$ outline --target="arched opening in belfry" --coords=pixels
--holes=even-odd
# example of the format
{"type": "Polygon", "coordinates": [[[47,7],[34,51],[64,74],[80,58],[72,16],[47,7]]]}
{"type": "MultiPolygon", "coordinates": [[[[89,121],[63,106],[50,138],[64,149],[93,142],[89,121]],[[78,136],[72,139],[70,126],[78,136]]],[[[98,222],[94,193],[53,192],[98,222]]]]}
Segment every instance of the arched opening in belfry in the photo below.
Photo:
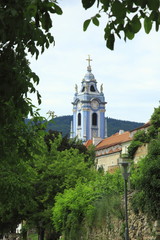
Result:
{"type": "Polygon", "coordinates": [[[78,126],[81,126],[81,113],[78,113],[78,126]]]}
{"type": "Polygon", "coordinates": [[[93,113],[92,116],[92,124],[93,126],[97,126],[97,113],[93,113]]]}
{"type": "Polygon", "coordinates": [[[85,87],[83,87],[82,90],[83,93],[85,91],[85,87]]]}
{"type": "Polygon", "coordinates": [[[90,90],[91,92],[95,92],[95,88],[92,84],[90,87],[90,90]]]}

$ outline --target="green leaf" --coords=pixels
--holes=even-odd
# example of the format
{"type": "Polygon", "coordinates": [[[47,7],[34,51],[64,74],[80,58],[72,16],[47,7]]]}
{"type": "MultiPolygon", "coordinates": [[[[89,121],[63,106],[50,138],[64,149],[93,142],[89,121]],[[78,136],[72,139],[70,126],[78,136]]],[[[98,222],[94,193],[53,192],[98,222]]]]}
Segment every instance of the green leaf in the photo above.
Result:
{"type": "Polygon", "coordinates": [[[144,22],[144,28],[146,33],[148,34],[151,30],[152,26],[152,22],[150,18],[149,17],[145,17],[144,22]]]}
{"type": "Polygon", "coordinates": [[[134,38],[134,33],[128,30],[127,30],[125,34],[128,39],[131,40],[134,38]]]}
{"type": "Polygon", "coordinates": [[[105,40],[109,37],[111,33],[111,29],[109,24],[107,24],[104,30],[105,31],[104,38],[105,40]]]}
{"type": "Polygon", "coordinates": [[[114,48],[115,37],[114,34],[110,34],[107,40],[107,42],[106,46],[111,50],[115,49],[114,48]]]}
{"type": "Polygon", "coordinates": [[[52,22],[49,14],[47,13],[49,12],[44,12],[46,13],[42,15],[42,24],[43,30],[44,28],[47,32],[52,26],[52,22]]]}
{"type": "Polygon", "coordinates": [[[126,37],[131,40],[134,38],[134,31],[133,26],[131,22],[128,22],[125,28],[125,40],[126,38],[126,37]]]}
{"type": "Polygon", "coordinates": [[[91,19],[89,19],[85,21],[83,25],[83,31],[86,31],[91,21],[91,19]]]}
{"type": "Polygon", "coordinates": [[[135,33],[139,32],[139,31],[141,28],[141,23],[137,15],[135,15],[132,20],[131,23],[132,28],[134,32],[135,33]]]}
{"type": "Polygon", "coordinates": [[[58,15],[62,15],[63,11],[62,10],[58,5],[54,4],[54,6],[55,10],[58,15]]]}
{"type": "Polygon", "coordinates": [[[117,20],[121,20],[125,18],[126,12],[125,6],[124,3],[120,2],[117,0],[115,1],[114,2],[112,6],[112,12],[114,16],[115,16],[117,20]]]}
{"type": "Polygon", "coordinates": [[[110,0],[101,0],[102,6],[102,10],[103,8],[104,12],[108,12],[107,11],[111,2],[110,0]]]}
{"type": "Polygon", "coordinates": [[[12,8],[11,11],[12,16],[14,16],[18,15],[17,11],[16,10],[12,8]]]}
{"type": "Polygon", "coordinates": [[[96,14],[96,17],[99,18],[102,16],[100,14],[96,14]]]}
{"type": "Polygon", "coordinates": [[[150,2],[149,0],[147,4],[150,10],[155,10],[156,11],[157,10],[158,11],[160,5],[159,0],[150,0],[150,2]]]}
{"type": "Polygon", "coordinates": [[[93,6],[96,0],[82,0],[83,7],[86,9],[87,9],[93,6]]]}
{"type": "Polygon", "coordinates": [[[155,28],[157,32],[159,29],[159,22],[156,21],[155,24],[155,28]]]}
{"type": "MultiPolygon", "coordinates": [[[[143,9],[146,7],[147,1],[148,0],[137,0],[136,3],[137,6],[141,6],[142,10],[143,9]]],[[[153,0],[151,0],[151,1],[152,1],[153,0]]]]}
{"type": "Polygon", "coordinates": [[[94,17],[93,19],[92,17],[92,23],[93,21],[94,25],[99,26],[99,22],[98,18],[94,17]]]}

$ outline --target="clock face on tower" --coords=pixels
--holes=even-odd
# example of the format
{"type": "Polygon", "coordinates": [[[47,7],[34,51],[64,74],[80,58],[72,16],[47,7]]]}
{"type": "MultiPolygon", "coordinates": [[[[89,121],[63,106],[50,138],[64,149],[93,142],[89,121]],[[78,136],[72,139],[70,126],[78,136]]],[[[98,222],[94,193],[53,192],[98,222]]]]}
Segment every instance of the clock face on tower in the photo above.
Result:
{"type": "Polygon", "coordinates": [[[97,100],[96,100],[92,100],[91,105],[92,109],[96,110],[97,108],[98,110],[99,104],[97,100]]]}

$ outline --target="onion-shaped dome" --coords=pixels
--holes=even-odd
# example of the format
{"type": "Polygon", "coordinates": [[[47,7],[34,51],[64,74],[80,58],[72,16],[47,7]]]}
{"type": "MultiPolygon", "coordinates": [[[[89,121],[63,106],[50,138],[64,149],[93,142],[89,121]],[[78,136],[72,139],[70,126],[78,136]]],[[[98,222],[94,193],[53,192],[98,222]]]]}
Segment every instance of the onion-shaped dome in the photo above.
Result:
{"type": "Polygon", "coordinates": [[[83,80],[88,81],[92,81],[90,80],[96,81],[94,76],[91,71],[91,67],[89,65],[87,68],[87,73],[85,75],[83,80]]]}

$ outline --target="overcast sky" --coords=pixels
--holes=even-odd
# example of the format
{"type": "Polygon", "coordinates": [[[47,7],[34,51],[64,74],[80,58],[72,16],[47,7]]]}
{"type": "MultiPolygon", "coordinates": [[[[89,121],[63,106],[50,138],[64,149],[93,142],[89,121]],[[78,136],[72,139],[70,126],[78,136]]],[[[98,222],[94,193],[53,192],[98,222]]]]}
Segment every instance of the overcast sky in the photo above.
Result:
{"type": "MultiPolygon", "coordinates": [[[[98,10],[94,9],[85,11],[81,5],[81,1],[66,0],[65,3],[59,2],[63,10],[63,15],[53,17],[53,27],[51,31],[55,39],[56,44],[47,50],[36,60],[33,58],[30,59],[32,71],[35,71],[40,78],[40,82],[38,89],[42,96],[42,104],[40,105],[41,113],[45,118],[48,111],[54,111],[57,116],[72,115],[72,102],[75,91],[75,83],[80,88],[82,80],[87,70],[87,63],[86,59],[89,53],[93,61],[91,63],[92,71],[97,81],[98,89],[103,82],[105,99],[107,103],[106,108],[106,116],[117,119],[141,122],[147,122],[154,110],[159,104],[160,76],[160,33],[153,32],[147,36],[142,30],[132,41],[128,40],[126,43],[122,40],[117,39],[114,52],[105,47],[104,32],[104,20],[102,17],[102,24],[98,27],[91,24],[86,32],[83,32],[83,22],[95,14],[98,10]]],[[[34,104],[38,105],[34,97],[32,97],[34,104]]]]}

